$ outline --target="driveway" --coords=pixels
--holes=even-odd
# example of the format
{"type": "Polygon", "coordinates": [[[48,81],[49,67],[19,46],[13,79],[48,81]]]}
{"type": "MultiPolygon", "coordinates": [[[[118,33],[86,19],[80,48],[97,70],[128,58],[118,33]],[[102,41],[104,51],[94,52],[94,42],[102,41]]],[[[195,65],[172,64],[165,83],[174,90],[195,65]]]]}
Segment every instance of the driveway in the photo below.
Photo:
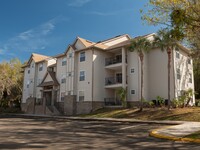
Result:
{"type": "Polygon", "coordinates": [[[200,149],[200,145],[191,143],[176,142],[165,140],[158,139],[148,136],[150,130],[155,129],[161,127],[160,125],[147,124],[131,123],[126,123],[103,121],[75,121],[64,119],[42,118],[12,117],[4,116],[0,116],[0,149],[39,149],[48,149],[57,150],[62,149],[64,150],[69,149],[76,150],[91,149],[100,150],[105,149],[109,150],[113,149],[148,150],[153,150],[160,149],[164,150],[175,149],[188,150],[186,149],[198,150],[200,149]]]}

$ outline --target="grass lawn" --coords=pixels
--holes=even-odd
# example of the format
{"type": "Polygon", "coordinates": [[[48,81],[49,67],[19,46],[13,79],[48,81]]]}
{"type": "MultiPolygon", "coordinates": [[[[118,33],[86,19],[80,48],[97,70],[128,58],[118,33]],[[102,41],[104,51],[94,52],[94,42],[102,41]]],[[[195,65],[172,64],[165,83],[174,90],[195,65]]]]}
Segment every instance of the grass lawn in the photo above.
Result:
{"type": "Polygon", "coordinates": [[[200,131],[199,131],[197,132],[196,132],[186,136],[186,138],[199,139],[200,139],[200,131]]]}
{"type": "Polygon", "coordinates": [[[126,109],[120,108],[116,109],[106,108],[100,109],[90,114],[84,115],[79,115],[82,117],[104,118],[130,118],[142,120],[167,120],[186,121],[196,121],[200,122],[200,107],[190,107],[186,108],[179,108],[173,109],[168,111],[167,108],[143,108],[145,109],[141,112],[138,112],[138,109],[134,108],[126,109]]]}

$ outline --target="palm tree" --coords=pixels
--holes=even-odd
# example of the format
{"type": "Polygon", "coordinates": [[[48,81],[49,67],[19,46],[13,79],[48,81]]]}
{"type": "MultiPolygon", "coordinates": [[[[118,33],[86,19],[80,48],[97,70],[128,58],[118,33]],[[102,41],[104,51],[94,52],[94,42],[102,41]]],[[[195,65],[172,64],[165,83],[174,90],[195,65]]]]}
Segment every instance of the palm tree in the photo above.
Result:
{"type": "Polygon", "coordinates": [[[144,52],[148,52],[151,48],[152,44],[151,43],[147,38],[143,37],[141,38],[136,38],[131,41],[131,44],[129,48],[129,51],[132,52],[136,51],[137,52],[140,59],[141,65],[141,87],[140,96],[141,94],[140,111],[144,110],[143,109],[143,99],[144,101],[143,94],[143,68],[144,56],[144,52]]]}
{"type": "Polygon", "coordinates": [[[162,52],[163,51],[166,51],[168,56],[168,110],[169,110],[171,105],[171,101],[170,98],[171,100],[170,87],[170,75],[171,63],[171,59],[172,51],[177,42],[175,35],[174,35],[172,30],[163,29],[163,30],[158,31],[157,35],[154,37],[153,46],[156,48],[160,48],[162,52]]]}

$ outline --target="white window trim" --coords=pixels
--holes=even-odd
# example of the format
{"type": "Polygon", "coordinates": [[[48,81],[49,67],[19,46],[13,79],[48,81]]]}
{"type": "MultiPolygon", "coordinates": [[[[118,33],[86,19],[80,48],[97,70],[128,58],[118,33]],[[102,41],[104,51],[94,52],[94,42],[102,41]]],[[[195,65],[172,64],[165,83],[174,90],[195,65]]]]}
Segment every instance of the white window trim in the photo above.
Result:
{"type": "Polygon", "coordinates": [[[39,71],[43,71],[43,63],[41,64],[39,64],[39,71]]]}
{"type": "Polygon", "coordinates": [[[84,93],[84,97],[83,101],[85,101],[85,90],[79,90],[78,93],[78,101],[80,102],[79,98],[80,96],[80,92],[83,92],[84,93]]]}
{"type": "Polygon", "coordinates": [[[85,50],[84,52],[80,52],[79,55],[79,62],[83,62],[86,61],[86,55],[85,50]],[[85,57],[84,61],[81,61],[81,54],[84,53],[84,59],[85,57]]]}
{"type": "Polygon", "coordinates": [[[84,70],[80,70],[79,73],[79,77],[78,81],[81,82],[82,81],[86,81],[86,71],[84,70]],[[80,73],[80,72],[84,72],[84,80],[80,80],[80,76],[81,78],[80,73]]]}
{"type": "Polygon", "coordinates": [[[65,66],[67,65],[67,58],[65,56],[63,59],[62,57],[61,66],[65,66]],[[63,64],[63,62],[66,62],[64,65],[63,64]]]}

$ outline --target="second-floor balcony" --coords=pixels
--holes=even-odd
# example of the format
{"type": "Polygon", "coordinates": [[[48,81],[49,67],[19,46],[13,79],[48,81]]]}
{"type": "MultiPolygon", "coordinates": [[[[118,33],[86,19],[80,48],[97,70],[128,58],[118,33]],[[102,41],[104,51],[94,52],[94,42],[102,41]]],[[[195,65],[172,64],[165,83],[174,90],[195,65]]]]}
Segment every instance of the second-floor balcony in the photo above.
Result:
{"type": "Polygon", "coordinates": [[[105,78],[105,84],[106,86],[118,84],[122,84],[122,76],[117,76],[119,77],[111,77],[105,78]]]}

